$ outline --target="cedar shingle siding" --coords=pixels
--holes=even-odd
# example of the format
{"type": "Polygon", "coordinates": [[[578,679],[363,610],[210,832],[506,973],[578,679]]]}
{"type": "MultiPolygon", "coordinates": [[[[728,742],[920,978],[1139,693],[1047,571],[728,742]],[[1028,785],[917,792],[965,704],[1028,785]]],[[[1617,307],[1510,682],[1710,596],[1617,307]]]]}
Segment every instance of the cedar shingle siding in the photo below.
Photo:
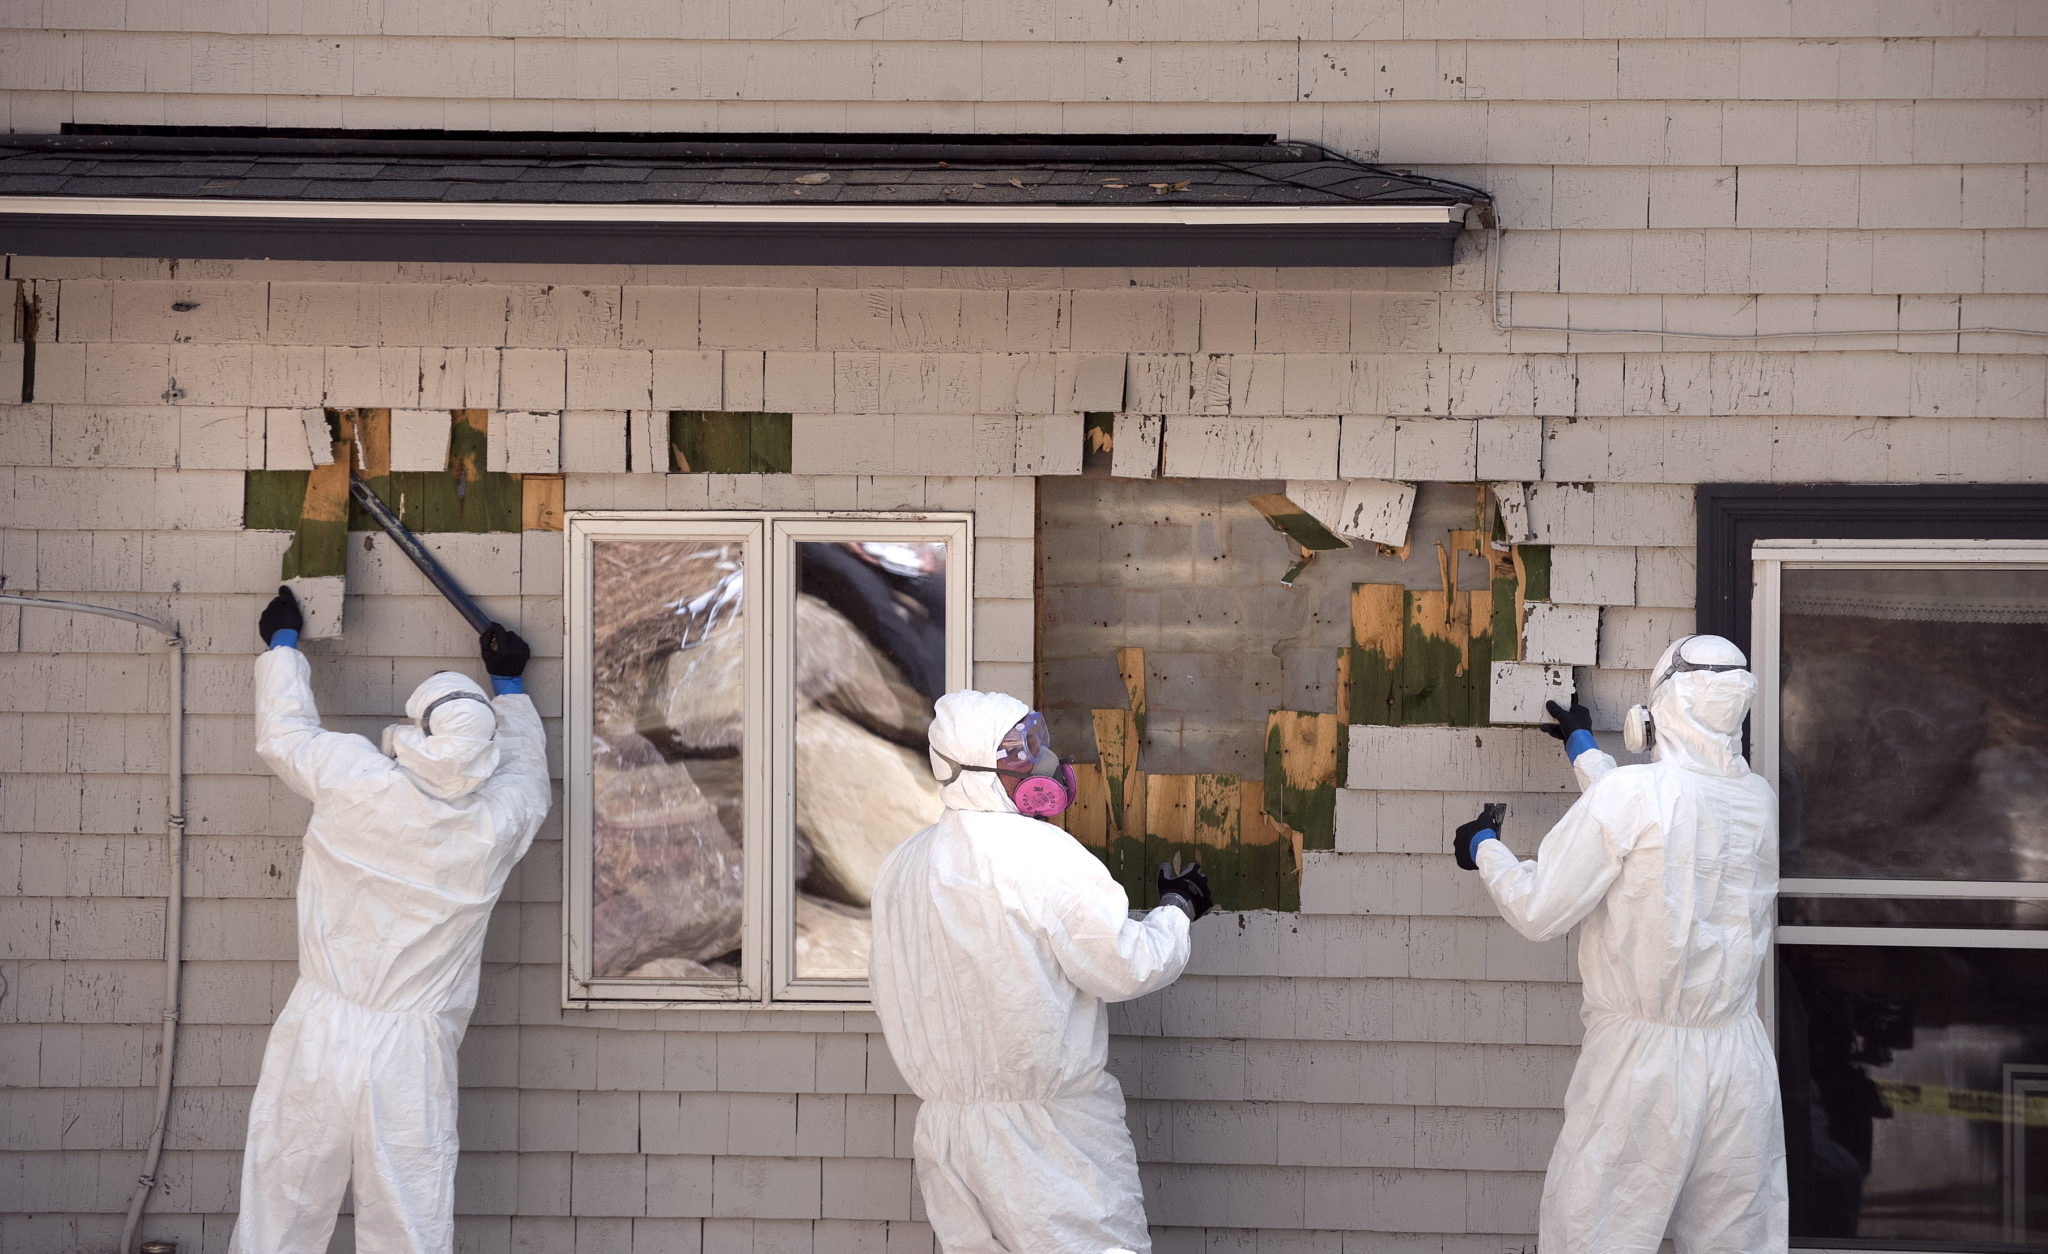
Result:
{"type": "MultiPolygon", "coordinates": [[[[17,133],[86,124],[532,132],[1270,134],[1487,189],[1502,230],[1467,229],[1447,269],[595,266],[7,257],[33,341],[1,344],[0,468],[0,589],[102,601],[178,621],[190,645],[185,1003],[168,1149],[143,1235],[225,1249],[246,1112],[267,1028],[292,985],[292,891],[306,810],[249,753],[253,627],[293,532],[250,529],[255,476],[308,470],[303,410],[559,412],[560,508],[973,510],[978,685],[1033,696],[1038,542],[1074,540],[1038,508],[1034,477],[1082,471],[1085,411],[1160,417],[1163,472],[1261,480],[1525,483],[1530,546],[1549,546],[1549,636],[1604,727],[1615,727],[1663,644],[1693,625],[1696,484],[1707,482],[2048,482],[2048,359],[2031,331],[2048,330],[2048,32],[2038,7],[2002,0],[1936,5],[1428,2],[1065,6],[986,0],[885,6],[470,4],[396,5],[78,7],[0,16],[0,98],[17,133]],[[716,413],[788,414],[786,462],[670,473],[674,412],[688,444],[716,413]]],[[[1521,942],[1447,854],[1448,831],[1486,797],[1509,800],[1508,843],[1525,855],[1574,793],[1554,743],[1526,727],[1351,726],[1329,848],[1302,850],[1298,910],[1205,919],[1180,984],[1115,1012],[1112,1067],[1125,1084],[1160,1248],[1483,1254],[1526,1246],[1580,1026],[1570,945],[1521,942]]],[[[556,810],[497,910],[463,1067],[459,1248],[480,1251],[929,1251],[908,1157],[914,1109],[866,1013],[562,1009],[561,811],[556,810]]],[[[25,1254],[112,1246],[148,1138],[162,1006],[164,659],[133,627],[0,606],[0,1247],[25,1254]]],[[[374,735],[425,673],[475,659],[468,631],[388,549],[351,540],[345,636],[309,651],[328,724],[374,735]]],[[[563,560],[556,530],[430,534],[457,577],[536,646],[529,684],[560,750],[563,560]]],[[[1121,700],[1108,651],[1098,657],[1098,707],[1121,700]]],[[[1282,566],[1284,541],[1248,510],[1243,523],[1282,566]]]]}

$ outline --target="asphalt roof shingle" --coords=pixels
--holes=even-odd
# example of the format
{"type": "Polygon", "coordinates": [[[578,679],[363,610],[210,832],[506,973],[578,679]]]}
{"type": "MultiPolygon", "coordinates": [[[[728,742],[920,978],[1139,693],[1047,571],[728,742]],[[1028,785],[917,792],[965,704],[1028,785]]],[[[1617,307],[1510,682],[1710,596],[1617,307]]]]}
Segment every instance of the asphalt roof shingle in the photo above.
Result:
{"type": "Polygon", "coordinates": [[[535,203],[558,202],[812,204],[913,203],[1101,205],[1165,202],[1191,205],[1458,204],[1477,198],[1471,189],[1365,165],[1311,144],[1247,141],[1199,143],[935,143],[679,141],[624,142],[551,138],[542,141],[362,138],[351,152],[346,137],[311,140],[257,136],[0,136],[0,195],[146,196],[535,203]]]}
{"type": "Polygon", "coordinates": [[[756,265],[1447,266],[1468,213],[1489,199],[1473,187],[1356,162],[1317,146],[1255,137],[668,138],[277,132],[176,132],[157,130],[0,136],[0,250],[45,255],[495,262],[756,265]],[[815,212],[749,214],[757,206],[814,206],[815,212]],[[1203,215],[1202,208],[1286,211],[1203,215]],[[189,202],[150,207],[151,197],[189,202]]]}

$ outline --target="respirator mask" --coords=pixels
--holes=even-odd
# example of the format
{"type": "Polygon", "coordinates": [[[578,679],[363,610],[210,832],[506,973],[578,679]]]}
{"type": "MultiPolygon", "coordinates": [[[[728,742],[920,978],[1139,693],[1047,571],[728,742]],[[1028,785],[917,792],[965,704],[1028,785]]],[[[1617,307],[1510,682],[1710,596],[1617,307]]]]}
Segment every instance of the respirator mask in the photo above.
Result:
{"type": "Polygon", "coordinates": [[[1052,752],[1049,729],[1041,712],[1032,711],[1006,734],[999,749],[997,765],[990,767],[965,765],[934,749],[934,753],[954,768],[953,774],[938,780],[943,785],[952,783],[967,771],[992,773],[1015,784],[1008,789],[1019,814],[1045,820],[1065,812],[1077,798],[1078,780],[1070,759],[1061,758],[1052,752]]]}
{"type": "MultiPolygon", "coordinates": [[[[1656,742],[1654,719],[1647,704],[1638,704],[1627,710],[1623,722],[1623,737],[1625,746],[1631,753],[1642,754],[1653,748],[1656,742]]],[[[1746,663],[1711,664],[1688,662],[1683,655],[1686,644],[1699,636],[1683,637],[1672,649],[1670,662],[1653,680],[1651,691],[1652,701],[1658,688],[1674,675],[1689,672],[1725,672],[1746,670],[1746,663]]]]}

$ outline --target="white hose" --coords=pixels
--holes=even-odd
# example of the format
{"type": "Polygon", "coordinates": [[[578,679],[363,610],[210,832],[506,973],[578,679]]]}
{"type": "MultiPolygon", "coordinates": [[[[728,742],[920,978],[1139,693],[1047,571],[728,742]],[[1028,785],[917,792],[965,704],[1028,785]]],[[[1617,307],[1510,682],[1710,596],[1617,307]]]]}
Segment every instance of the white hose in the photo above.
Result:
{"type": "Polygon", "coordinates": [[[133,1249],[142,1212],[154,1187],[169,1115],[180,1003],[181,934],[183,903],[183,841],[185,830],[183,782],[183,666],[185,643],[175,628],[151,618],[103,606],[0,593],[0,603],[109,617],[151,628],[166,637],[170,663],[167,846],[169,880],[165,932],[165,986],[162,1047],[157,1086],[156,1112],[143,1169],[130,1202],[119,1249],[124,1254],[133,1249]]]}

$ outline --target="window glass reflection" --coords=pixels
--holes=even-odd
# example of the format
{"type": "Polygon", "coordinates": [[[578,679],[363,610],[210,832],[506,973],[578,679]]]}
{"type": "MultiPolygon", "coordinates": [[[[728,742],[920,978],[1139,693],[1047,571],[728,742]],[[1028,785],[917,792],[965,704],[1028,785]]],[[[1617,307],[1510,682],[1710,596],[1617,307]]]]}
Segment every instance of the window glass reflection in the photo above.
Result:
{"type": "Polygon", "coordinates": [[[745,650],[743,550],[739,543],[687,541],[599,541],[593,545],[593,973],[596,977],[729,982],[739,980],[743,913],[745,650]]]}
{"type": "Polygon", "coordinates": [[[1786,1115],[1792,1234],[1828,1248],[2009,1250],[2048,1251],[2048,953],[2037,951],[1792,945],[1779,948],[1779,1053],[1786,1115]]]}
{"type": "Polygon", "coordinates": [[[2048,881],[2048,570],[1786,569],[1782,574],[1781,869],[1785,876],[2048,881]]]}
{"type": "Polygon", "coordinates": [[[896,844],[937,819],[942,807],[927,755],[927,735],[936,698],[945,691],[947,546],[940,542],[797,542],[794,873],[796,877],[795,974],[799,979],[866,978],[872,888],[881,860],[896,844]]]}

